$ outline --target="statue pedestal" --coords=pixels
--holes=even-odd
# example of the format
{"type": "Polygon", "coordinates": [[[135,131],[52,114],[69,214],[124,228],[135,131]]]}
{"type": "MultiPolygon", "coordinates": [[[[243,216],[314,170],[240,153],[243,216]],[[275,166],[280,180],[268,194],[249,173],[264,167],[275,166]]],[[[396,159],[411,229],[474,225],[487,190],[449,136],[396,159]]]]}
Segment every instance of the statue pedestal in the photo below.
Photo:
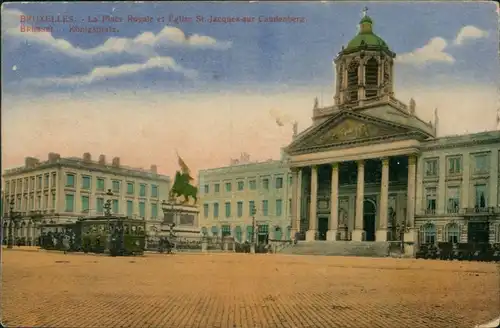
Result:
{"type": "Polygon", "coordinates": [[[164,213],[164,218],[161,224],[161,231],[168,234],[171,230],[177,237],[199,237],[201,233],[199,225],[199,208],[195,205],[189,205],[169,203],[162,204],[162,209],[164,213]],[[171,228],[173,223],[173,228],[171,228]]]}

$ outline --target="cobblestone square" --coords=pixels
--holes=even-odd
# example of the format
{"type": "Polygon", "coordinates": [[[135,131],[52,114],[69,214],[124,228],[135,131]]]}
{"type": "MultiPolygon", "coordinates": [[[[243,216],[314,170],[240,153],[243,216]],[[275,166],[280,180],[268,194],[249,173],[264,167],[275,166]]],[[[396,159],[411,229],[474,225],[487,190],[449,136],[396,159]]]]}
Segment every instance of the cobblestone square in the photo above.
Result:
{"type": "Polygon", "coordinates": [[[179,254],[171,255],[149,254],[144,257],[115,258],[102,256],[61,254],[38,251],[20,251],[4,250],[2,256],[2,321],[8,326],[85,327],[270,327],[371,327],[460,327],[469,328],[498,316],[500,307],[498,265],[485,263],[336,257],[233,254],[179,254]]]}

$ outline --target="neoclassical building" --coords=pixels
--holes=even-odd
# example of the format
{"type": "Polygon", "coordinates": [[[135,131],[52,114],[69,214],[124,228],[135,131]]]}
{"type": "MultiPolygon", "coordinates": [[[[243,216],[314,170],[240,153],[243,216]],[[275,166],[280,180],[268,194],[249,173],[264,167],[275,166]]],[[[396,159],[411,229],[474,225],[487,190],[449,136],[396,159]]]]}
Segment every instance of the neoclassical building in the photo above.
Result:
{"type": "Polygon", "coordinates": [[[292,233],[305,231],[305,239],[309,241],[318,239],[386,242],[392,240],[431,242],[449,240],[466,242],[473,240],[500,242],[498,187],[500,131],[459,136],[435,138],[439,124],[437,114],[434,122],[426,122],[419,118],[416,103],[412,99],[408,105],[396,99],[394,89],[394,60],[396,56],[382,39],[374,33],[372,19],[365,15],[360,22],[359,33],[340,52],[334,61],[336,76],[335,101],[332,107],[319,108],[315,102],[311,126],[297,136],[285,150],[289,157],[289,165],[293,176],[291,225],[292,233]]]}
{"type": "Polygon", "coordinates": [[[10,204],[13,200],[14,210],[20,217],[14,230],[15,236],[31,240],[38,236],[40,231],[37,227],[37,222],[51,222],[58,223],[73,222],[79,217],[103,215],[105,202],[110,198],[112,202],[112,213],[146,220],[148,230],[160,229],[163,216],[161,201],[167,199],[171,183],[169,177],[157,173],[156,165],[152,165],[149,170],[128,167],[121,162],[119,157],[113,158],[111,162],[106,161],[106,155],[100,155],[98,160],[93,160],[90,153],[85,153],[81,158],[75,157],[62,157],[56,153],[48,153],[47,160],[41,161],[37,158],[27,157],[23,166],[5,170],[2,176],[3,182],[3,199],[2,217],[4,218],[2,228],[4,232],[8,232],[10,204]],[[107,190],[111,190],[112,195],[107,195],[107,190]]]}
{"type": "MultiPolygon", "coordinates": [[[[361,19],[359,32],[340,52],[334,61],[336,76],[334,106],[320,108],[316,100],[312,112],[312,125],[294,137],[293,141],[284,149],[286,156],[280,162],[280,175],[291,175],[291,185],[279,199],[290,200],[290,208],[286,218],[291,238],[302,235],[307,240],[382,242],[403,240],[407,242],[433,243],[440,241],[467,242],[475,241],[500,242],[499,171],[500,131],[495,131],[466,135],[438,137],[439,120],[437,111],[433,122],[426,122],[419,117],[417,104],[411,99],[408,105],[396,98],[394,87],[394,60],[396,56],[384,40],[374,33],[372,19],[366,15],[361,19]]],[[[200,190],[210,181],[234,180],[248,176],[266,175],[261,169],[266,167],[256,163],[234,168],[227,167],[204,172],[200,190]]],[[[224,225],[233,226],[240,221],[251,222],[248,213],[243,211],[241,219],[228,215],[224,220],[224,225]]],[[[208,193],[201,195],[200,206],[211,208],[213,200],[211,186],[208,193]]],[[[224,195],[224,199],[239,198],[234,190],[224,195]]],[[[205,221],[209,227],[218,220],[205,221]]]]}

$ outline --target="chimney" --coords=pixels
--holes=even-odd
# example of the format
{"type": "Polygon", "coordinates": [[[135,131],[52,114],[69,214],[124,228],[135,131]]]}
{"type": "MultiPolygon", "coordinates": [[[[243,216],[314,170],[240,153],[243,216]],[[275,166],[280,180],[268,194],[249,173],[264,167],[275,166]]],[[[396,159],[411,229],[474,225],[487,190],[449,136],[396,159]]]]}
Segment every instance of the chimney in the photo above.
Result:
{"type": "Polygon", "coordinates": [[[83,160],[86,162],[90,162],[91,160],[91,154],[87,152],[83,154],[83,160]]]}
{"type": "Polygon", "coordinates": [[[114,157],[112,160],[112,166],[119,167],[120,167],[120,158],[118,157],[114,157]]]}
{"type": "Polygon", "coordinates": [[[51,152],[48,155],[48,159],[49,163],[53,163],[57,162],[58,159],[60,159],[60,154],[55,153],[51,152]]]}
{"type": "Polygon", "coordinates": [[[102,165],[105,165],[106,163],[106,159],[105,155],[101,154],[99,157],[98,163],[102,165]]]}
{"type": "Polygon", "coordinates": [[[154,165],[151,165],[150,169],[151,173],[157,174],[157,166],[153,164],[154,165]]]}
{"type": "Polygon", "coordinates": [[[37,165],[39,164],[39,160],[37,158],[31,157],[26,157],[25,160],[25,167],[28,168],[33,168],[37,165]]]}

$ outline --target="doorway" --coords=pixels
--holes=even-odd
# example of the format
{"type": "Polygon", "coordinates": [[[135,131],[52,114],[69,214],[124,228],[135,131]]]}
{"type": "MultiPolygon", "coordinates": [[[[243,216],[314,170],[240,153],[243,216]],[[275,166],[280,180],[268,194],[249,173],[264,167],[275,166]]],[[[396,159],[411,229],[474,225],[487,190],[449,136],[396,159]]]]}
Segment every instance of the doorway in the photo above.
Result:
{"type": "Polygon", "coordinates": [[[376,211],[376,207],[375,202],[371,200],[365,199],[363,206],[363,228],[365,232],[365,240],[368,241],[375,241],[375,225],[376,211]]]}
{"type": "Polygon", "coordinates": [[[468,225],[468,243],[489,243],[489,224],[490,223],[482,221],[484,222],[469,222],[468,225]]]}
{"type": "Polygon", "coordinates": [[[326,236],[328,229],[328,217],[319,217],[318,220],[318,239],[321,240],[326,240],[326,236]]]}

